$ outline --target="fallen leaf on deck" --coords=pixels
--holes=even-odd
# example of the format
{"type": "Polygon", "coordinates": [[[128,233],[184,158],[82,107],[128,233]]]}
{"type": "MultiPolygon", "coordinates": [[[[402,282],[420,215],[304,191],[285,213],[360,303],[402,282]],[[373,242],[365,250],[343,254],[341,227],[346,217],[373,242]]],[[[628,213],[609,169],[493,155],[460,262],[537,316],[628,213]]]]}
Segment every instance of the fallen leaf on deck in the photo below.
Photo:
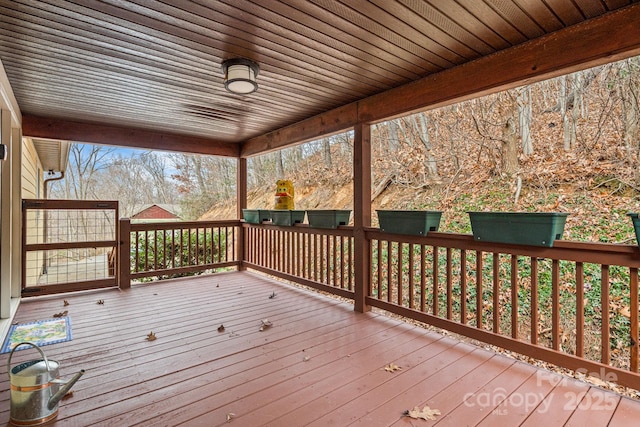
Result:
{"type": "Polygon", "coordinates": [[[98,300],[97,304],[100,305],[104,305],[104,300],[100,299],[101,300],[98,300]]]}
{"type": "Polygon", "coordinates": [[[421,411],[419,407],[415,407],[411,410],[406,410],[402,415],[410,417],[414,419],[435,420],[437,415],[442,415],[440,411],[436,409],[432,409],[428,406],[425,406],[421,411]]]}
{"type": "Polygon", "coordinates": [[[274,299],[276,297],[276,293],[274,291],[269,297],[269,299],[274,299]]]}
{"type": "Polygon", "coordinates": [[[156,333],[150,332],[147,336],[146,340],[151,341],[153,341],[157,339],[156,335],[154,334],[156,333]]]}
{"type": "Polygon", "coordinates": [[[228,421],[229,423],[234,416],[235,418],[235,414],[233,413],[228,413],[226,416],[227,423],[228,421]]]}
{"type": "Polygon", "coordinates": [[[70,303],[66,300],[64,300],[63,303],[64,306],[68,306],[69,304],[70,303]]]}
{"type": "Polygon", "coordinates": [[[224,332],[225,330],[224,324],[223,326],[222,324],[217,328],[218,332],[224,332]]]}
{"type": "Polygon", "coordinates": [[[394,372],[402,369],[401,367],[393,363],[390,364],[384,367],[384,370],[388,372],[394,372]]]}
{"type": "Polygon", "coordinates": [[[303,361],[304,362],[306,362],[310,360],[310,356],[306,355],[308,356],[304,356],[303,361]]]}
{"type": "Polygon", "coordinates": [[[267,319],[263,319],[262,321],[261,319],[261,325],[259,331],[263,331],[271,327],[272,326],[272,322],[267,319]]]}
{"type": "Polygon", "coordinates": [[[68,313],[69,312],[65,310],[65,311],[58,313],[54,314],[53,316],[54,318],[58,318],[66,316],[68,313]]]}

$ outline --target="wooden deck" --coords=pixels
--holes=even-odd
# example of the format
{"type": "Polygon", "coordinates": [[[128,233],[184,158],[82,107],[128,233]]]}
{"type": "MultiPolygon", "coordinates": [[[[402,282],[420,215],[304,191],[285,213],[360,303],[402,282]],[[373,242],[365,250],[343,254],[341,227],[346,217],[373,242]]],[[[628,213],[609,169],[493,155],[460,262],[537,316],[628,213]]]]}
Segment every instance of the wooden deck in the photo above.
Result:
{"type": "MultiPolygon", "coordinates": [[[[73,329],[73,341],[42,347],[48,357],[60,362],[63,379],[84,368],[86,375],[75,385],[73,395],[62,401],[55,426],[176,426],[303,426],[391,426],[540,425],[613,426],[636,425],[640,416],[640,403],[546,371],[403,322],[373,313],[357,314],[349,304],[311,292],[290,287],[246,271],[138,285],[127,291],[113,290],[24,300],[14,320],[21,322],[50,318],[54,314],[68,309],[73,329]],[[443,413],[434,421],[417,420],[402,416],[405,410],[426,405],[443,413]],[[274,325],[260,332],[261,319],[267,319],[274,325]],[[392,363],[402,368],[390,373],[383,368],[392,363]],[[146,341],[146,335],[153,330],[158,340],[146,341]],[[63,299],[71,304],[63,308],[63,299]]],[[[9,390],[6,369],[7,353],[0,356],[1,391],[0,424],[5,425],[9,418],[9,390]]],[[[15,352],[13,362],[36,358],[37,352],[29,350],[15,352]]]]}

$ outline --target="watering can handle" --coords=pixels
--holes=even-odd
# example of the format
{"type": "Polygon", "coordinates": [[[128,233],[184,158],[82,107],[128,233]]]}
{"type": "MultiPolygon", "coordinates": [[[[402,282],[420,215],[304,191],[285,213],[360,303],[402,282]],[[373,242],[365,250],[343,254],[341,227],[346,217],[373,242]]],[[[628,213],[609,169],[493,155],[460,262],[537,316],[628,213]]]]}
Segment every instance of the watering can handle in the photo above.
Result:
{"type": "Polygon", "coordinates": [[[8,359],[7,365],[7,369],[10,379],[11,377],[11,361],[13,354],[17,348],[23,345],[29,345],[35,348],[40,353],[42,357],[45,362],[47,368],[47,372],[49,375],[49,381],[51,380],[50,369],[47,357],[46,356],[39,346],[33,343],[29,342],[21,342],[14,346],[12,350],[8,359]]]}

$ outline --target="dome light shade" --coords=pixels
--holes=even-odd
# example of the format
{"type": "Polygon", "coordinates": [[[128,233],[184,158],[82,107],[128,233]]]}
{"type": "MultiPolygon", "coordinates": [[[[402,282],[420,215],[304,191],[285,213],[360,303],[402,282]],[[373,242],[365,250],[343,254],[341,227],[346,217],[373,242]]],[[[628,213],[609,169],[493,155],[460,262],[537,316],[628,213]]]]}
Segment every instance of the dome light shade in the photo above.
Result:
{"type": "Polygon", "coordinates": [[[239,58],[226,60],[222,64],[222,68],[224,75],[224,85],[226,90],[232,93],[239,94],[249,94],[254,92],[259,88],[256,79],[259,72],[259,66],[255,63],[247,59],[239,58]]]}

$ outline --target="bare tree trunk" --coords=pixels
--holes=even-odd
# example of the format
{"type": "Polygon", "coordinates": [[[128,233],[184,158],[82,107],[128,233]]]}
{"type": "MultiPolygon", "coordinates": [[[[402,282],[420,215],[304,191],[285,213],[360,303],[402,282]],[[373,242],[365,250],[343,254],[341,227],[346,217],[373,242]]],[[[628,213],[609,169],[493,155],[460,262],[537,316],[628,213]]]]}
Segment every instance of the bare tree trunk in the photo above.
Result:
{"type": "Polygon", "coordinates": [[[526,156],[533,154],[533,144],[530,127],[532,120],[532,111],[531,90],[530,86],[527,86],[519,91],[517,96],[518,114],[520,132],[523,154],[526,156]]]}
{"type": "Polygon", "coordinates": [[[209,190],[203,171],[202,162],[202,158],[197,155],[193,155],[189,157],[191,157],[191,161],[194,167],[194,171],[195,175],[198,185],[200,194],[208,194],[209,190]]]}
{"type": "Polygon", "coordinates": [[[399,150],[400,143],[398,134],[400,130],[398,124],[397,120],[391,120],[386,122],[388,127],[388,141],[389,150],[392,154],[399,150]]]}
{"type": "Polygon", "coordinates": [[[629,157],[633,150],[640,150],[640,86],[638,82],[638,78],[640,63],[637,59],[633,58],[625,61],[620,71],[623,81],[618,85],[620,100],[621,98],[622,117],[624,125],[623,132],[623,139],[625,148],[629,157]]]}
{"type": "Polygon", "coordinates": [[[332,165],[332,159],[331,152],[330,139],[328,138],[323,138],[321,142],[322,142],[322,146],[324,162],[326,167],[331,169],[332,165]]]}
{"type": "Polygon", "coordinates": [[[428,131],[428,116],[424,113],[419,113],[411,116],[413,126],[418,136],[424,147],[426,154],[426,167],[428,176],[433,179],[438,177],[438,173],[436,161],[433,152],[431,142],[428,131]]]}
{"type": "Polygon", "coordinates": [[[518,161],[518,152],[517,147],[518,139],[513,118],[509,116],[502,130],[502,172],[511,175],[515,174],[518,170],[519,166],[518,161]]]}
{"type": "Polygon", "coordinates": [[[563,123],[563,147],[565,151],[570,151],[575,144],[575,129],[568,113],[567,106],[567,75],[560,77],[560,98],[559,102],[560,106],[560,111],[563,123]]]}
{"type": "Polygon", "coordinates": [[[278,150],[275,154],[276,158],[276,175],[277,179],[281,179],[285,178],[284,165],[282,150],[278,150]]]}

